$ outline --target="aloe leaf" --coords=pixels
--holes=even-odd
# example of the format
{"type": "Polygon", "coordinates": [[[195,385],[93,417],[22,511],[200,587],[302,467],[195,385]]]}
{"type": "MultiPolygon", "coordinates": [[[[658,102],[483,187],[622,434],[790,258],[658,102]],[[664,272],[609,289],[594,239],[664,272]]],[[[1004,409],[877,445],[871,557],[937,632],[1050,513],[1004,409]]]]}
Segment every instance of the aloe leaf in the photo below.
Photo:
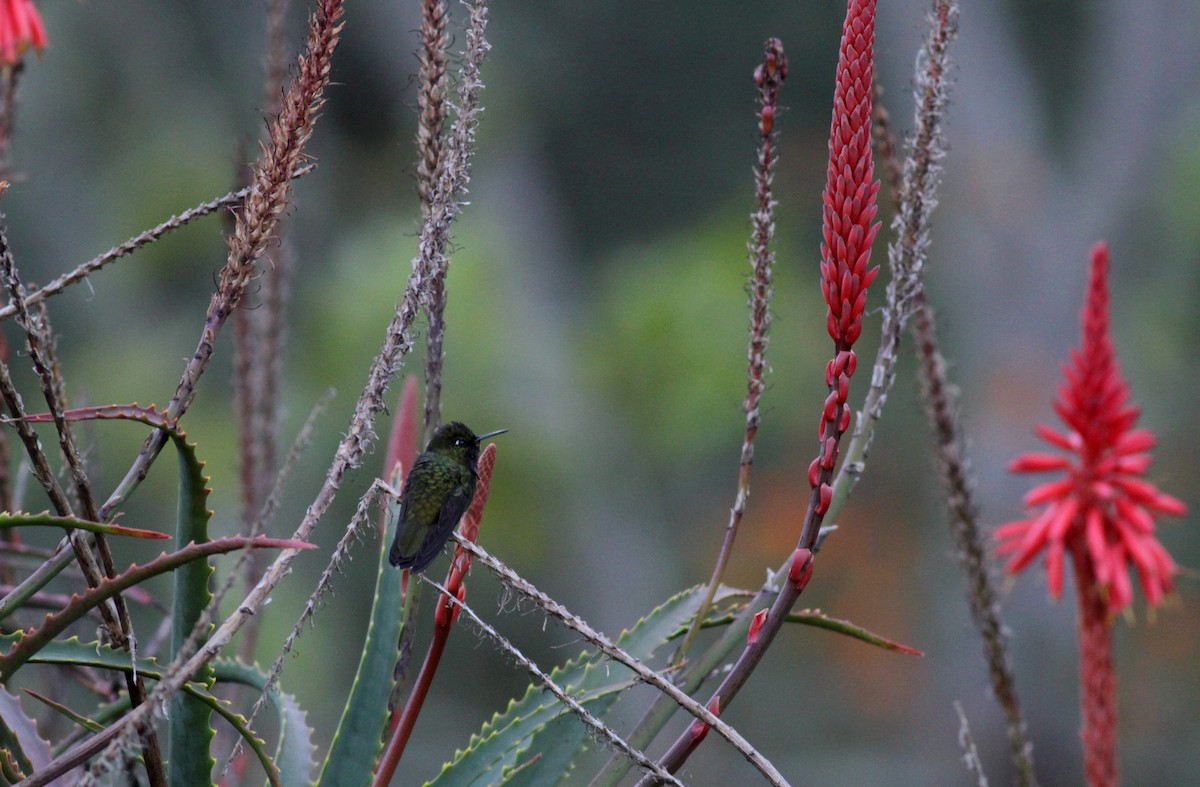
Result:
{"type": "Polygon", "coordinates": [[[388,716],[388,699],[391,692],[394,672],[399,655],[397,648],[401,630],[401,571],[393,569],[387,562],[387,551],[397,526],[399,507],[394,501],[389,501],[380,540],[376,588],[369,626],[354,683],[319,779],[319,785],[336,787],[371,784],[375,764],[382,748],[382,739],[388,716]]]}
{"type": "Polygon", "coordinates": [[[125,527],[119,525],[99,523],[73,517],[54,516],[46,512],[35,514],[20,512],[15,513],[3,512],[0,516],[0,528],[8,528],[32,526],[46,526],[67,529],[78,529],[115,536],[122,536],[149,539],[167,539],[169,535],[155,531],[125,527]]]}
{"type": "Polygon", "coordinates": [[[92,733],[100,733],[105,729],[103,725],[77,712],[65,705],[30,689],[24,689],[26,694],[45,705],[60,715],[68,719],[73,723],[92,733]]]}
{"type": "Polygon", "coordinates": [[[48,763],[52,759],[49,743],[42,738],[38,732],[34,720],[26,714],[17,697],[0,688],[0,746],[9,756],[9,767],[13,767],[26,776],[48,763]]]}
{"type": "MultiPolygon", "coordinates": [[[[268,701],[274,706],[278,714],[280,725],[280,741],[272,764],[278,768],[278,781],[272,780],[273,785],[277,784],[281,787],[308,787],[313,784],[311,776],[316,764],[315,755],[317,748],[314,729],[307,722],[306,713],[300,706],[295,696],[284,692],[275,684],[267,694],[268,701]]],[[[230,660],[220,660],[214,663],[214,677],[220,681],[243,683],[261,692],[267,682],[267,675],[263,670],[230,660]]]]}
{"type": "Polygon", "coordinates": [[[807,609],[789,614],[785,620],[817,627],[843,634],[883,649],[912,656],[923,657],[923,652],[873,632],[847,620],[831,617],[820,611],[807,609]]]}
{"type": "MultiPolygon", "coordinates": [[[[168,718],[167,750],[169,765],[168,779],[172,787],[191,787],[212,783],[212,769],[215,764],[211,749],[215,733],[211,723],[211,708],[183,692],[171,697],[168,718]]],[[[209,542],[208,524],[212,512],[207,508],[208,479],[203,472],[203,464],[196,456],[195,445],[188,442],[182,433],[168,431],[178,454],[178,509],[176,531],[176,544],[201,544],[209,542]]],[[[172,622],[170,655],[173,660],[178,655],[212,600],[209,583],[214,570],[207,558],[186,563],[173,573],[172,622]]],[[[205,685],[211,685],[211,667],[206,665],[192,678],[205,685]]]]}

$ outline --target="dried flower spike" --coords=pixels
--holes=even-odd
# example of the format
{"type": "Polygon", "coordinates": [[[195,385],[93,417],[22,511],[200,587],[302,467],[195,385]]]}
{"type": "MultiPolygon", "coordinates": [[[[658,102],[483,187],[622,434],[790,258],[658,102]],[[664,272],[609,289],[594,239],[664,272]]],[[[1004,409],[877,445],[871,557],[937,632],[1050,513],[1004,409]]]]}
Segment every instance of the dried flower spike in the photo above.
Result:
{"type": "Polygon", "coordinates": [[[39,13],[31,0],[0,0],[0,61],[5,65],[14,66],[20,63],[26,51],[31,47],[39,54],[47,44],[47,37],[39,13]]]}
{"type": "Polygon", "coordinates": [[[1036,430],[1044,440],[1067,454],[1028,453],[1015,460],[1009,468],[1018,473],[1063,472],[1066,477],[1037,486],[1025,496],[1025,505],[1044,508],[1030,519],[1013,522],[996,529],[1000,555],[1011,555],[1008,572],[1020,572],[1045,550],[1050,594],[1057,599],[1062,591],[1065,553],[1089,565],[1076,565],[1076,572],[1093,576],[1100,592],[1106,596],[1110,614],[1120,612],[1133,602],[1129,563],[1136,569],[1148,603],[1157,607],[1172,590],[1177,566],[1155,536],[1155,518],[1162,515],[1181,516],[1187,512],[1185,504],[1144,480],[1156,437],[1148,430],[1134,428],[1140,410],[1129,402],[1129,388],[1120,371],[1110,334],[1108,277],[1110,252],[1104,242],[1093,247],[1089,288],[1082,315],[1083,343],[1064,367],[1065,383],[1060,387],[1055,409],[1067,428],[1066,434],[1043,424],[1036,430]]]}

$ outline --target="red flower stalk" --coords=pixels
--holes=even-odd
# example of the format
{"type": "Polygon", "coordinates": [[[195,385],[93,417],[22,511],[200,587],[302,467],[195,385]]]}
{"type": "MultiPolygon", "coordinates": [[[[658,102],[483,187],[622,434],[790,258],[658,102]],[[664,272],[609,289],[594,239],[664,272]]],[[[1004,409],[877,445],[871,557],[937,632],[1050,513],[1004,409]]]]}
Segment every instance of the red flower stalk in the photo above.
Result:
{"type": "Polygon", "coordinates": [[[1044,549],[1051,597],[1058,598],[1062,591],[1065,555],[1069,553],[1074,564],[1077,591],[1084,757],[1088,781],[1092,786],[1117,784],[1115,677],[1112,658],[1111,619],[1133,602],[1129,564],[1137,570],[1148,603],[1157,607],[1173,589],[1172,578],[1178,567],[1155,537],[1154,519],[1160,515],[1182,516],[1186,505],[1143,480],[1156,438],[1147,430],[1133,429],[1140,412],[1130,401],[1129,387],[1121,375],[1110,334],[1108,278],[1109,256],[1107,245],[1102,242],[1093,247],[1089,286],[1082,315],[1083,343],[1064,367],[1065,381],[1054,408],[1068,429],[1065,434],[1042,424],[1037,434],[1067,454],[1031,453],[1017,458],[1009,468],[1015,473],[1063,472],[1066,477],[1034,487],[1025,497],[1026,506],[1044,508],[1030,519],[1009,523],[996,530],[1001,555],[1012,555],[1007,567],[1011,574],[1026,568],[1044,549]]]}
{"type": "Polygon", "coordinates": [[[861,334],[868,289],[880,270],[878,266],[868,269],[872,244],[881,225],[874,220],[877,213],[876,198],[881,183],[873,178],[874,170],[871,140],[875,6],[874,0],[850,0],[839,51],[829,149],[827,184],[823,194],[823,230],[821,246],[821,289],[827,305],[827,331],[835,343],[835,356],[826,364],[825,379],[830,392],[824,406],[819,430],[820,454],[809,467],[809,484],[820,493],[816,501],[817,526],[827,510],[833,496],[829,481],[837,461],[840,437],[849,426],[851,411],[847,404],[850,379],[858,363],[852,347],[861,334]]]}
{"type": "Polygon", "coordinates": [[[0,62],[6,65],[15,66],[20,62],[26,50],[31,47],[40,53],[47,44],[47,37],[39,13],[31,0],[0,0],[0,62]]]}
{"type": "Polygon", "coordinates": [[[1012,554],[1007,571],[1018,573],[1045,549],[1050,594],[1057,599],[1062,592],[1064,555],[1069,551],[1075,560],[1087,561],[1111,613],[1118,613],[1133,602],[1128,564],[1135,566],[1148,603],[1157,607],[1173,589],[1172,577],[1178,568],[1155,537],[1154,517],[1161,515],[1182,516],[1187,506],[1142,479],[1152,462],[1148,452],[1157,442],[1152,432],[1133,428],[1141,411],[1129,402],[1129,388],[1120,371],[1109,331],[1108,248],[1103,242],[1093,248],[1090,282],[1083,314],[1083,343],[1064,367],[1065,382],[1054,408],[1068,429],[1067,434],[1041,424],[1036,430],[1045,441],[1069,454],[1029,453],[1014,460],[1009,469],[1019,473],[1064,471],[1062,479],[1037,486],[1024,496],[1026,505],[1045,508],[1033,518],[1006,524],[996,530],[1000,554],[1012,554]]]}

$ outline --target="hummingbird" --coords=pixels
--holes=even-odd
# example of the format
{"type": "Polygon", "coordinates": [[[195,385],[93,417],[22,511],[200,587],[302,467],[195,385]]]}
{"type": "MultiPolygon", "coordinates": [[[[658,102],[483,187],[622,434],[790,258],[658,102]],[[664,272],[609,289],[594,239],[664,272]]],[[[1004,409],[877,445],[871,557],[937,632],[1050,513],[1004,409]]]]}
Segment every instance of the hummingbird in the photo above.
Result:
{"type": "Polygon", "coordinates": [[[417,458],[406,479],[400,501],[399,521],[389,556],[390,565],[417,573],[423,572],[439,554],[453,530],[470,505],[476,489],[481,441],[508,431],[504,429],[477,436],[462,422],[451,422],[437,427],[424,451],[417,458]]]}

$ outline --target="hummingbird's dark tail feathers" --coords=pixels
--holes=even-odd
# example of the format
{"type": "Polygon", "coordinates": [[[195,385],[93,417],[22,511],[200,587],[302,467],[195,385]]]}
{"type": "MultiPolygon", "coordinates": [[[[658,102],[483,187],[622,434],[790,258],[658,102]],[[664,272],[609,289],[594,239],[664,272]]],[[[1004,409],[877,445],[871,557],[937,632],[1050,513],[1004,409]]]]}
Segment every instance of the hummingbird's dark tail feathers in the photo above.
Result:
{"type": "Polygon", "coordinates": [[[400,546],[398,542],[394,542],[391,547],[389,554],[389,563],[394,567],[403,569],[410,568],[416,556],[414,555],[407,556],[403,555],[400,546]]]}
{"type": "Polygon", "coordinates": [[[406,569],[415,574],[422,573],[437,557],[442,551],[443,544],[428,539],[413,554],[405,555],[399,542],[393,543],[389,555],[389,563],[393,566],[400,569],[406,569]]]}

